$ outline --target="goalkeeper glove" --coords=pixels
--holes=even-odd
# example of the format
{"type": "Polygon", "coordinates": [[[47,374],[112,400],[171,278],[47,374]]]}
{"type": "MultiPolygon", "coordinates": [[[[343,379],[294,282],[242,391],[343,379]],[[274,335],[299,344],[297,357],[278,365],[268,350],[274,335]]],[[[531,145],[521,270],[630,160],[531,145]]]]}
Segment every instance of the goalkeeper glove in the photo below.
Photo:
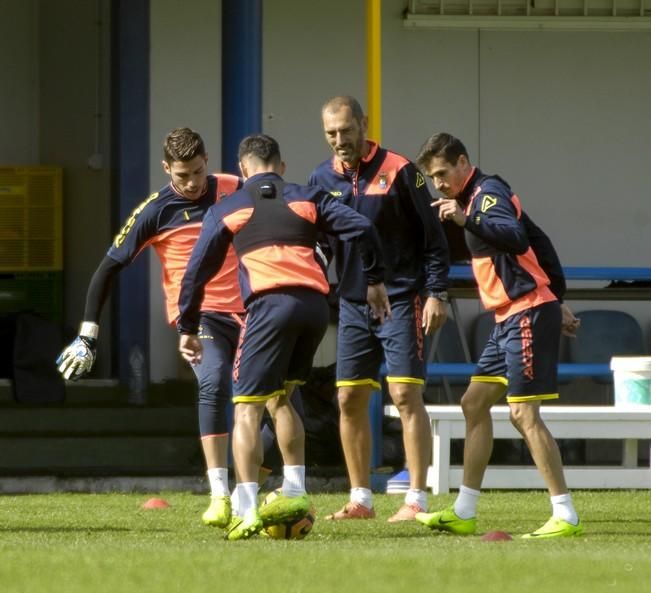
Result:
{"type": "Polygon", "coordinates": [[[98,331],[98,324],[91,322],[82,322],[79,334],[71,344],[65,348],[56,361],[57,366],[64,379],[76,381],[85,375],[91,370],[95,360],[98,331]]]}

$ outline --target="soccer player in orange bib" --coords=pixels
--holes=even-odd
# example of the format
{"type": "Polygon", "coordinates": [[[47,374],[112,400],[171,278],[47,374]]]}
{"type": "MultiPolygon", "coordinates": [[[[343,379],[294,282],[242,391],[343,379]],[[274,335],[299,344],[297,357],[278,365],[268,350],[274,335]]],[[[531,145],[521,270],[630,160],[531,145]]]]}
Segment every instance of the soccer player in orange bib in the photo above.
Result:
{"type": "Polygon", "coordinates": [[[368,219],[342,204],[322,188],[302,186],[283,181],[284,168],[278,144],[273,138],[261,134],[243,138],[239,148],[239,163],[245,182],[244,187],[229,198],[211,207],[207,213],[183,280],[180,296],[180,314],[177,326],[180,335],[179,350],[190,363],[201,362],[202,346],[196,335],[199,325],[199,307],[206,282],[224,266],[228,252],[234,247],[239,263],[240,285],[247,314],[233,371],[233,400],[236,404],[233,449],[239,483],[242,520],[234,522],[227,535],[228,540],[248,539],[264,527],[305,515],[310,507],[305,488],[304,427],[296,414],[294,432],[296,446],[290,452],[282,451],[284,462],[282,492],[273,502],[258,509],[256,480],[262,456],[259,426],[266,402],[275,400],[285,407],[293,385],[304,383],[311,369],[314,355],[327,327],[329,312],[326,296],[330,290],[323,266],[315,251],[318,232],[328,232],[358,245],[369,307],[380,324],[391,312],[383,282],[384,270],[377,230],[368,219]]]}
{"type": "MultiPolygon", "coordinates": [[[[188,128],[179,128],[171,131],[164,140],[162,168],[170,177],[170,183],[151,195],[134,209],[115,238],[113,243],[92,277],[87,292],[85,310],[78,337],[63,352],[58,361],[60,371],[66,379],[76,380],[87,374],[94,363],[101,311],[115,276],[149,245],[154,248],[162,264],[162,282],[169,324],[175,324],[178,314],[178,296],[181,282],[204,216],[209,207],[225,198],[241,186],[239,177],[226,174],[208,174],[205,143],[198,133],[188,128]]],[[[201,305],[200,338],[204,346],[203,362],[192,367],[198,382],[198,407],[199,429],[211,493],[211,504],[201,518],[205,524],[226,527],[231,519],[231,502],[228,484],[228,433],[226,409],[231,396],[231,371],[244,313],[237,276],[237,264],[234,253],[231,249],[220,273],[207,285],[201,305]]]]}
{"type": "Polygon", "coordinates": [[[540,402],[558,398],[557,377],[558,350],[561,332],[572,335],[578,330],[578,321],[567,307],[559,302],[565,290],[565,281],[559,259],[549,238],[525,213],[518,198],[504,180],[495,175],[487,175],[471,164],[467,151],[461,141],[449,134],[441,133],[429,137],[419,152],[417,163],[443,196],[432,203],[441,220],[449,220],[463,228],[481,301],[486,308],[495,312],[496,323],[461,402],[466,422],[463,481],[454,505],[442,511],[416,514],[416,519],[431,528],[466,536],[476,531],[476,511],[483,476],[491,455],[493,438],[490,408],[506,394],[513,425],[522,435],[537,467],[544,479],[551,497],[552,516],[541,528],[522,536],[528,540],[580,535],[583,529],[566,486],[559,448],[540,416],[540,402]]]}

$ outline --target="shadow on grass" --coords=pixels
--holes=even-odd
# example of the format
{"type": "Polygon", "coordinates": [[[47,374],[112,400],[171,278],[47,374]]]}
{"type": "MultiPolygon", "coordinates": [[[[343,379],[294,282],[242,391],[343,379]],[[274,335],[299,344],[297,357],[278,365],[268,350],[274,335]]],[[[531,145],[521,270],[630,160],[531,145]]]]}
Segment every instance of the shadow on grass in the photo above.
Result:
{"type": "Polygon", "coordinates": [[[629,524],[634,525],[642,523],[647,524],[651,524],[651,519],[639,519],[641,518],[629,519],[613,518],[611,519],[588,519],[584,522],[591,524],[603,524],[616,523],[620,525],[625,524],[629,524]]]}
{"type": "Polygon", "coordinates": [[[616,536],[628,540],[642,538],[646,541],[651,535],[650,531],[638,532],[632,532],[628,531],[624,533],[620,531],[614,531],[600,530],[598,531],[592,530],[588,532],[584,532],[582,537],[599,536],[616,536]]]}
{"type": "Polygon", "coordinates": [[[457,536],[450,534],[437,531],[424,531],[418,530],[416,531],[404,531],[392,533],[388,531],[366,532],[347,532],[345,533],[339,532],[335,534],[320,531],[315,534],[319,537],[324,537],[330,539],[337,539],[344,538],[348,541],[365,541],[371,538],[376,541],[385,540],[412,540],[420,538],[426,539],[432,537],[440,537],[461,538],[465,536],[457,536]]]}
{"type": "Polygon", "coordinates": [[[173,530],[160,528],[150,529],[138,529],[115,527],[26,527],[12,527],[0,526],[0,532],[9,533],[73,533],[77,532],[88,533],[132,532],[136,533],[141,532],[145,532],[149,533],[156,532],[170,532],[173,530]]]}

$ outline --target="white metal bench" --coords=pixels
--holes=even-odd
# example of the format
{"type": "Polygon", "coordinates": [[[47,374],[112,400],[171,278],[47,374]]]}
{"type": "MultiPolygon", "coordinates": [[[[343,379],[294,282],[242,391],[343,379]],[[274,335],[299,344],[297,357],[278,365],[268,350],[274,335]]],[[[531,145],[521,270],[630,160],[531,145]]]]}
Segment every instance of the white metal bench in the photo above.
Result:
{"type": "MultiPolygon", "coordinates": [[[[651,409],[626,409],[610,406],[553,406],[542,404],[541,414],[554,438],[593,439],[619,439],[623,441],[622,463],[618,466],[595,466],[565,467],[565,475],[569,488],[580,489],[616,489],[620,488],[651,489],[651,468],[637,467],[638,439],[651,439],[651,409]]],[[[427,483],[434,494],[447,493],[452,488],[458,488],[462,482],[463,467],[450,465],[450,451],[451,439],[463,439],[465,435],[465,421],[460,405],[429,405],[426,408],[432,424],[433,448],[432,464],[429,469],[427,483]]],[[[542,479],[535,466],[493,466],[487,468],[482,487],[489,489],[531,489],[546,488],[542,479]]],[[[491,408],[494,438],[512,439],[522,438],[509,421],[509,407],[504,405],[491,408]]],[[[385,406],[385,414],[397,418],[399,414],[395,406],[385,406]]]]}

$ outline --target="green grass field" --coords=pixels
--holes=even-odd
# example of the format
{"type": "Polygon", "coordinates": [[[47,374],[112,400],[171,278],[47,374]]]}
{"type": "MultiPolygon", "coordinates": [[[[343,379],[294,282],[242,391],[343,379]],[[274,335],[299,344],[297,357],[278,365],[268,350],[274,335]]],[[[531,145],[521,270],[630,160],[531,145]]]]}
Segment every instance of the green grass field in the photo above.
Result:
{"type": "MultiPolygon", "coordinates": [[[[311,534],[304,541],[277,541],[259,537],[244,542],[223,542],[222,531],[202,526],[199,519],[208,497],[181,493],[162,493],[171,505],[170,509],[141,511],[140,506],[149,496],[141,494],[69,494],[0,496],[0,592],[5,593],[144,593],[245,592],[276,593],[421,592],[458,593],[619,592],[634,593],[651,591],[651,493],[647,491],[599,492],[574,492],[574,499],[587,529],[581,538],[533,542],[521,540],[516,535],[535,529],[548,518],[549,501],[543,492],[485,492],[480,502],[479,531],[504,530],[516,536],[510,542],[482,542],[479,536],[463,537],[434,533],[415,523],[390,525],[385,520],[401,501],[401,496],[375,496],[378,520],[331,523],[318,519],[311,534]]],[[[322,515],[342,505],[347,495],[314,495],[316,508],[322,515]]],[[[439,507],[454,500],[452,495],[430,497],[432,506],[439,507]]]]}

